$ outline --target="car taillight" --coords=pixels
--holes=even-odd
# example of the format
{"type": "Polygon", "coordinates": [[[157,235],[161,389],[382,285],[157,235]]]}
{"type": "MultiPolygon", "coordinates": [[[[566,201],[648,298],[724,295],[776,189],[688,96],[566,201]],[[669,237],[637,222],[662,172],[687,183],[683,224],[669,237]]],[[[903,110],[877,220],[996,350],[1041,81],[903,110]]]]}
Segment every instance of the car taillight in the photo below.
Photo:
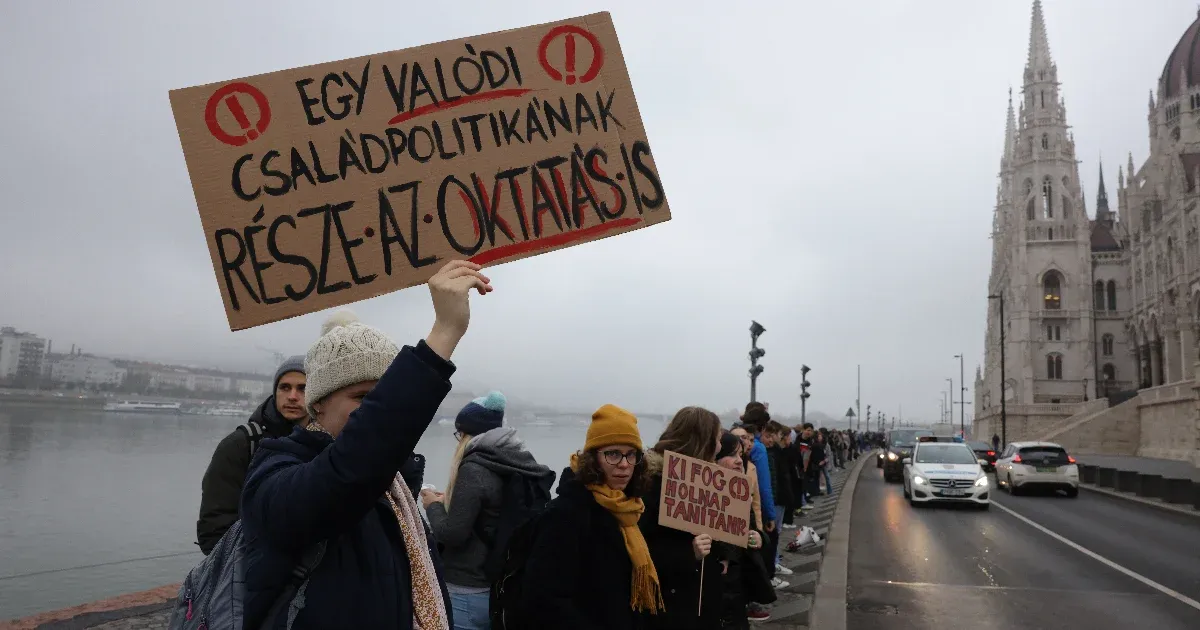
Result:
{"type": "Polygon", "coordinates": [[[995,456],[995,452],[993,451],[987,451],[987,455],[990,456],[995,456]]]}
{"type": "Polygon", "coordinates": [[[1022,459],[1021,459],[1020,455],[1016,455],[1011,459],[1012,463],[1022,463],[1022,459]]]}
{"type": "Polygon", "coordinates": [[[1074,457],[1072,456],[1068,456],[1068,460],[1069,464],[1076,464],[1076,461],[1074,457]]]}

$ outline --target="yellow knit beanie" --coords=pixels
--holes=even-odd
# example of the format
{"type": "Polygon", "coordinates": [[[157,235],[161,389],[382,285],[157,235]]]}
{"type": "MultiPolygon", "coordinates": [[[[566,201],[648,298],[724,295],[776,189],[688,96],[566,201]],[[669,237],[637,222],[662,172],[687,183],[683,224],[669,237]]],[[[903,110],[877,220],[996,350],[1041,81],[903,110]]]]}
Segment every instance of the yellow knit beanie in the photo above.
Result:
{"type": "Polygon", "coordinates": [[[591,423],[586,434],[585,451],[618,444],[633,446],[640,450],[643,448],[641,437],[637,425],[637,419],[633,414],[626,410],[611,404],[606,404],[594,412],[591,423]]]}

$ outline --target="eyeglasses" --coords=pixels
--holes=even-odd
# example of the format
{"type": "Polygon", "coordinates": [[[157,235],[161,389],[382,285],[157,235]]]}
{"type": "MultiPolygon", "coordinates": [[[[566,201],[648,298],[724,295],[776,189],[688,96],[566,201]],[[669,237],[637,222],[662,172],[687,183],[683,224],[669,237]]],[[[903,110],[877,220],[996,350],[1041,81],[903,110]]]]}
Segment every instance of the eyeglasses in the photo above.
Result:
{"type": "Polygon", "coordinates": [[[615,466],[618,465],[624,460],[635,466],[642,461],[643,455],[641,451],[635,450],[624,453],[618,450],[607,450],[600,452],[607,464],[615,466]]]}
{"type": "Polygon", "coordinates": [[[460,431],[456,431],[452,434],[456,441],[461,441],[465,434],[460,431]]]}

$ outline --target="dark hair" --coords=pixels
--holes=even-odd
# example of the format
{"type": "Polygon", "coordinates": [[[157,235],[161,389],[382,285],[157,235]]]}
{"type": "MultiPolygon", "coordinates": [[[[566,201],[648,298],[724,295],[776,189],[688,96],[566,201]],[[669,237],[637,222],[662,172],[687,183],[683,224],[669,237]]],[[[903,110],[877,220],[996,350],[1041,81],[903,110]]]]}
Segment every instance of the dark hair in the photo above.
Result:
{"type": "Polygon", "coordinates": [[[789,427],[775,421],[769,421],[766,426],[766,431],[776,435],[782,436],[790,434],[791,430],[789,427]]]}
{"type": "MultiPolygon", "coordinates": [[[[591,449],[580,453],[578,460],[578,469],[575,474],[578,481],[584,485],[604,485],[607,481],[599,460],[599,449],[591,449]]],[[[630,481],[624,491],[627,497],[640,497],[648,488],[650,480],[647,463],[644,456],[634,468],[630,481]]]]}
{"type": "Polygon", "coordinates": [[[741,418],[744,424],[748,427],[753,427],[756,432],[761,432],[771,420],[769,412],[759,403],[751,403],[741,418]]]}
{"type": "Polygon", "coordinates": [[[715,460],[735,454],[742,446],[740,438],[729,431],[724,431],[721,435],[721,447],[714,458],[715,460]]]}
{"type": "Polygon", "coordinates": [[[722,429],[719,417],[711,411],[700,407],[690,406],[679,410],[666,427],[652,450],[660,454],[668,450],[705,461],[714,462],[722,429]]]}

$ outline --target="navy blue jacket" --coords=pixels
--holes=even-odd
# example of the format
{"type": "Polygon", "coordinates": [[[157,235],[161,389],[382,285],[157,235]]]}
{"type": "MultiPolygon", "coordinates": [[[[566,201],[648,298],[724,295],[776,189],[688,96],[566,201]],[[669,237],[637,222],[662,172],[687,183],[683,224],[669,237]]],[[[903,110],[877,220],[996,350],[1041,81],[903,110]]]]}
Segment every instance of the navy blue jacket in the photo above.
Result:
{"type": "MultiPolygon", "coordinates": [[[[344,628],[411,629],[413,614],[410,566],[397,520],[384,495],[398,471],[409,458],[451,387],[449,379],[455,368],[421,341],[416,348],[405,346],[349,419],[336,441],[326,434],[298,429],[286,438],[263,440],[251,465],[240,504],[246,545],[246,628],[257,627],[305,550],[322,539],[330,541],[323,560],[311,576],[305,595],[305,605],[293,626],[294,630],[344,628]]],[[[448,615],[452,612],[433,538],[429,540],[448,615]]],[[[287,616],[282,614],[275,627],[284,628],[287,616]]]]}

